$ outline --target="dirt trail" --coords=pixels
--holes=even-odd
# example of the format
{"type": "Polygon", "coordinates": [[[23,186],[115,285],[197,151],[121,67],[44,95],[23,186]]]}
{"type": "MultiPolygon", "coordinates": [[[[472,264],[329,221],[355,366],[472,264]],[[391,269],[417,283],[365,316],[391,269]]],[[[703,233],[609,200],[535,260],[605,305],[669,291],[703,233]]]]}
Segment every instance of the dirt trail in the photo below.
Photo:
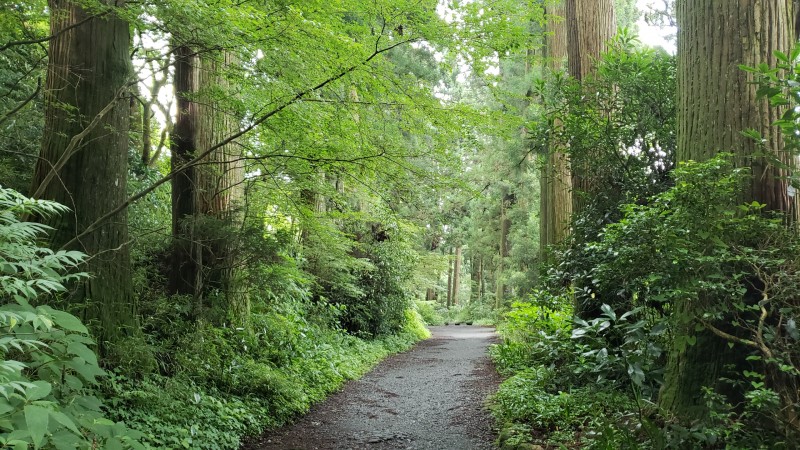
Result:
{"type": "Polygon", "coordinates": [[[490,416],[484,407],[485,398],[496,390],[499,378],[486,353],[486,347],[496,339],[493,329],[469,326],[432,327],[433,337],[419,344],[410,351],[387,359],[360,380],[348,383],[341,391],[315,407],[294,425],[266,434],[244,446],[246,450],[267,449],[399,449],[474,450],[494,448],[490,416]]]}

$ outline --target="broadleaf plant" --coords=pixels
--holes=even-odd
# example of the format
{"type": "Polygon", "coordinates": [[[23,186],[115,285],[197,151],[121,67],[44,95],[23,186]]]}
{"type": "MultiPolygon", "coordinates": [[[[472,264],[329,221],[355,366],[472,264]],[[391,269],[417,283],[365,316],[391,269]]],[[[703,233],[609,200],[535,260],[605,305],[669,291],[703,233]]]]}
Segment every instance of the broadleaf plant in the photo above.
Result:
{"type": "Polygon", "coordinates": [[[74,271],[85,258],[84,254],[74,251],[54,251],[37,244],[49,228],[42,224],[20,220],[24,216],[49,216],[66,211],[65,207],[53,202],[30,199],[10,189],[0,189],[0,312],[0,447],[17,449],[40,448],[104,448],[108,445],[120,448],[145,448],[137,442],[138,433],[103,418],[102,403],[94,394],[93,389],[98,377],[105,377],[105,372],[99,365],[88,330],[78,318],[71,314],[40,303],[52,296],[66,291],[66,286],[70,281],[85,278],[87,274],[74,271]]]}

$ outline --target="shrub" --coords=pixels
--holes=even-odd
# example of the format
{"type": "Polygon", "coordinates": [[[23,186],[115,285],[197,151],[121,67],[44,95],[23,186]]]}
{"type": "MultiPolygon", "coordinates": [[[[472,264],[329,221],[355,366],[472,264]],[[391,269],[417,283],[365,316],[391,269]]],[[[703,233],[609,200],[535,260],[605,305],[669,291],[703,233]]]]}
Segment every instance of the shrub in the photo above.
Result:
{"type": "Polygon", "coordinates": [[[46,216],[63,212],[67,208],[52,202],[31,200],[12,190],[0,188],[0,299],[4,304],[0,308],[0,355],[0,446],[20,449],[49,447],[64,448],[143,448],[137,441],[139,434],[131,431],[122,423],[115,423],[105,418],[102,410],[103,404],[94,391],[98,378],[107,375],[99,366],[87,328],[73,315],[44,305],[32,306],[47,298],[65,291],[65,282],[86,277],[83,273],[67,274],[84,260],[85,255],[78,252],[62,251],[54,252],[36,245],[36,240],[49,230],[42,224],[19,221],[19,216],[28,214],[46,216]]]}
{"type": "Polygon", "coordinates": [[[444,317],[439,312],[437,309],[437,303],[433,301],[428,301],[416,300],[414,303],[415,308],[420,315],[425,324],[433,326],[443,325],[445,321],[444,317]]]}

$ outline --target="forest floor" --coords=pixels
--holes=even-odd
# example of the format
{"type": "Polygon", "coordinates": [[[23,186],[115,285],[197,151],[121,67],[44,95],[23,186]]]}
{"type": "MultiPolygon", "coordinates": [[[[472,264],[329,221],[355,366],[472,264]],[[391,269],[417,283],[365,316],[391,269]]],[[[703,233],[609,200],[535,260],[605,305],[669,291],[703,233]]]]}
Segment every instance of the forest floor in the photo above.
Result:
{"type": "Polygon", "coordinates": [[[290,426],[267,433],[245,444],[242,450],[275,449],[401,449],[472,450],[491,449],[495,438],[491,417],[485,406],[486,397],[496,391],[500,378],[487,354],[487,347],[497,339],[493,329],[472,326],[431,327],[433,336],[407,352],[388,358],[361,379],[347,383],[341,391],[312,408],[311,412],[290,426]]]}

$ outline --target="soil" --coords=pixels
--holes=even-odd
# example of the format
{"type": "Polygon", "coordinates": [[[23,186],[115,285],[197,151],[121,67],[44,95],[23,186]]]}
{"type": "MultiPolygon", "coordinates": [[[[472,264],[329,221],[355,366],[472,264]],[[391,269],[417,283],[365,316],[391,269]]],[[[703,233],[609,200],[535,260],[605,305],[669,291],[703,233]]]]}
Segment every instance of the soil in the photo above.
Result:
{"type": "Polygon", "coordinates": [[[486,397],[496,391],[500,378],[486,353],[487,346],[497,339],[492,328],[469,326],[431,327],[432,338],[420,343],[410,351],[388,358],[361,379],[347,383],[342,390],[314,407],[311,412],[290,426],[267,433],[245,444],[242,450],[273,449],[395,449],[478,450],[494,448],[495,435],[492,428],[492,420],[485,406],[486,397]]]}

